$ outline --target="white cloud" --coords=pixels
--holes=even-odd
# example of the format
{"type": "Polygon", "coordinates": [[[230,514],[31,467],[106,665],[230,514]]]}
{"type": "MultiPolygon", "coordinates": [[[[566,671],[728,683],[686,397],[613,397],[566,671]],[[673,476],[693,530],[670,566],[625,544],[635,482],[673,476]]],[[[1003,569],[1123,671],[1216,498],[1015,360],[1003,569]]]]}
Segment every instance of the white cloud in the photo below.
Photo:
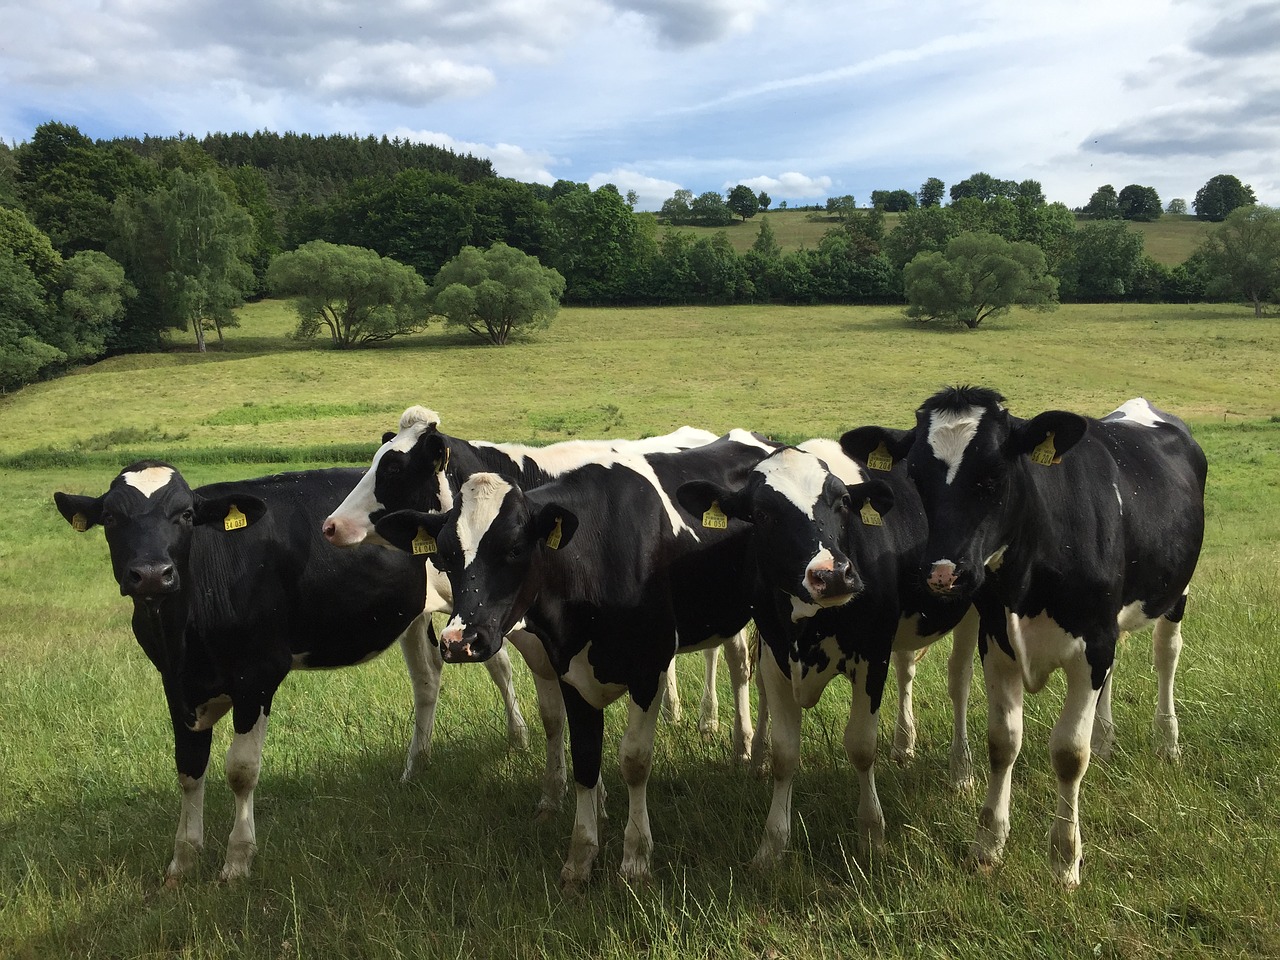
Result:
{"type": "Polygon", "coordinates": [[[631,169],[616,168],[610,171],[592,174],[586,181],[593,190],[597,189],[607,183],[613,183],[624,197],[631,191],[635,191],[637,198],[636,210],[655,211],[659,209],[664,201],[672,197],[681,185],[673,181],[648,176],[631,169]]]}
{"type": "Polygon", "coordinates": [[[387,136],[443,147],[459,154],[468,154],[490,160],[496,173],[500,176],[528,183],[553,184],[558,178],[549,170],[555,159],[547,153],[527,150],[519,146],[502,142],[491,144],[461,140],[445,133],[426,130],[414,130],[401,127],[387,131],[387,136]]]}
{"type": "Polygon", "coordinates": [[[774,202],[783,199],[807,200],[824,199],[831,194],[832,178],[828,176],[810,176],[796,172],[786,172],[775,176],[760,176],[725,184],[725,191],[738,183],[749,187],[758,193],[762,191],[768,193],[774,202]]]}

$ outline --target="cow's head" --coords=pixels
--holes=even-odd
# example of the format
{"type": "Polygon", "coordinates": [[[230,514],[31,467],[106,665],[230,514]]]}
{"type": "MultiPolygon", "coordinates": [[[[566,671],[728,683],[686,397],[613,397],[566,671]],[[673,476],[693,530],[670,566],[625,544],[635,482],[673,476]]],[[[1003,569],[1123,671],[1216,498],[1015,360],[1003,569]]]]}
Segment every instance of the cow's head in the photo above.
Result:
{"type": "Polygon", "coordinates": [[[396,510],[445,511],[453,506],[453,497],[445,472],[449,455],[448,438],[438,432],[439,415],[423,407],[414,405],[401,415],[398,432],[384,434],[382,443],[366,473],[343,501],[322,524],[322,533],[331,544],[345,547],[367,542],[389,547],[388,543],[377,534],[375,525],[378,519],[396,510]]]}
{"type": "Polygon", "coordinates": [[[916,425],[910,432],[863,426],[842,436],[841,445],[853,460],[870,465],[906,462],[907,472],[919,492],[929,525],[924,575],[929,588],[939,594],[966,599],[981,586],[989,569],[998,569],[1024,508],[1027,470],[1053,466],[1082,438],[1088,423],[1082,416],[1063,411],[1048,411],[1026,421],[1012,416],[1005,407],[1003,397],[994,390],[972,387],[946,388],[924,402],[916,412],[916,425]]]}
{"type": "Polygon", "coordinates": [[[443,659],[452,662],[485,661],[499,650],[506,634],[522,620],[540,588],[543,571],[541,559],[545,551],[565,549],[573,537],[578,521],[574,513],[553,503],[536,504],[517,486],[492,473],[475,473],[461,487],[457,505],[446,513],[405,510],[386,515],[376,522],[377,534],[389,544],[412,553],[426,554],[448,575],[453,596],[453,615],[440,637],[443,659]]]}
{"type": "Polygon", "coordinates": [[[57,492],[54,500],[61,515],[77,530],[83,532],[97,525],[104,529],[114,571],[122,595],[139,600],[153,600],[181,592],[184,587],[193,528],[206,523],[231,533],[256,521],[266,512],[266,504],[256,496],[234,494],[207,499],[192,491],[180,473],[166,462],[147,460],[128,466],[113,480],[107,492],[98,498],[57,492]]]}
{"type": "Polygon", "coordinates": [[[718,514],[752,523],[753,551],[761,580],[791,599],[793,621],[811,615],[821,608],[843,605],[865,587],[858,570],[846,551],[850,520],[869,504],[880,515],[892,508],[892,491],[884,481],[861,482],[856,476],[852,485],[830,472],[826,463],[813,454],[794,448],[782,448],[757,464],[744,486],[730,491],[709,482],[697,480],[684,483],[676,494],[684,507],[696,516],[712,517],[714,523],[718,514]]]}

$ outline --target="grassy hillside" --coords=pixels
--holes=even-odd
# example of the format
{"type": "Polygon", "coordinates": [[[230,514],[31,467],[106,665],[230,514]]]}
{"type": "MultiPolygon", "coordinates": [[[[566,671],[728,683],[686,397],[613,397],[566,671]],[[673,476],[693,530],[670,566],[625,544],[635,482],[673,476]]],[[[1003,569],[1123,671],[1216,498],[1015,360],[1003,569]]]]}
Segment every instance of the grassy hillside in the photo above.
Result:
{"type": "MultiPolygon", "coordinates": [[[[1280,956],[1280,842],[1273,824],[1280,785],[1280,644],[1280,400],[1280,327],[1233,307],[1067,307],[1049,315],[1019,313],[976,333],[910,325],[892,308],[567,310],[539,340],[498,350],[435,330],[369,351],[342,353],[280,339],[292,321],[279,303],[252,304],[224,348],[199,357],[183,340],[165,355],[117,358],[0,399],[0,664],[0,885],[0,957],[523,957],[533,958],[1036,957],[1280,956]],[[916,404],[942,383],[993,384],[1020,415],[1057,405],[1099,415],[1137,394],[1188,418],[1211,459],[1207,541],[1186,624],[1178,694],[1185,759],[1172,767],[1153,758],[1149,735],[1155,685],[1147,636],[1123,644],[1115,672],[1116,756],[1091,765],[1082,792],[1085,886],[1068,897],[1054,887],[1045,858],[1053,798],[1047,739],[1064,687],[1028,697],[1025,746],[1014,775],[1013,829],[1005,865],[977,875],[963,861],[982,798],[948,791],[945,650],[924,658],[916,690],[920,755],[906,768],[888,762],[892,692],[883,711],[877,781],[889,826],[884,856],[859,858],[851,841],[857,787],[841,747],[849,690],[836,683],[804,721],[803,765],[796,783],[794,851],[776,872],[748,871],[768,805],[768,788],[730,765],[727,729],[703,739],[692,721],[661,725],[649,799],[656,845],[654,882],[635,890],[617,882],[627,797],[615,760],[625,710],[608,711],[604,776],[610,795],[595,883],[572,899],[556,889],[572,804],[546,824],[531,821],[543,750],[508,751],[500,703],[480,669],[447,668],[431,767],[412,785],[397,782],[409,730],[409,690],[397,652],[354,670],[292,675],[277,694],[257,797],[258,858],[247,882],[216,884],[232,813],[220,761],[230,739],[224,725],[214,736],[201,874],[174,891],[160,887],[179,811],[170,737],[155,672],[136,646],[99,531],[76,535],[52,508],[53,490],[99,493],[122,465],[142,454],[168,457],[196,484],[330,461],[364,462],[406,405],[427,403],[458,436],[540,440],[658,433],[687,422],[718,430],[741,425],[795,440],[874,421],[905,427],[916,404]]],[[[978,767],[985,768],[985,697],[976,684],[969,723],[978,767]]],[[[697,698],[700,658],[678,665],[687,700],[697,698]]],[[[518,690],[531,725],[537,724],[528,672],[517,664],[518,690]]]]}
{"type": "MultiPolygon", "coordinates": [[[[766,218],[784,252],[802,248],[813,248],[834,223],[828,219],[810,220],[811,212],[787,210],[774,210],[745,221],[737,220],[726,228],[672,227],[659,226],[659,230],[678,229],[696,235],[712,235],[723,230],[736,251],[742,253],[750,249],[758,234],[761,220],[766,218]]],[[[1158,262],[1170,266],[1182,263],[1195,249],[1205,235],[1215,225],[1191,216],[1166,216],[1153,223],[1129,223],[1130,228],[1144,235],[1146,253],[1158,262]]],[[[891,230],[896,225],[897,214],[887,214],[886,229],[891,230]]]]}

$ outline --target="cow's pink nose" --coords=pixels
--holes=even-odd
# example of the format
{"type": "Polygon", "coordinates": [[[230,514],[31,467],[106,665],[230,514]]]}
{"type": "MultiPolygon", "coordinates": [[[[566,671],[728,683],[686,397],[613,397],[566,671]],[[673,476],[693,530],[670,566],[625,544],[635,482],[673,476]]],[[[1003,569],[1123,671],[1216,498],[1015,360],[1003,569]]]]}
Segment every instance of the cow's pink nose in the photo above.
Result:
{"type": "Polygon", "coordinates": [[[940,562],[933,565],[928,579],[928,586],[933,590],[943,592],[950,591],[956,584],[956,572],[954,564],[947,562],[940,562]]]}

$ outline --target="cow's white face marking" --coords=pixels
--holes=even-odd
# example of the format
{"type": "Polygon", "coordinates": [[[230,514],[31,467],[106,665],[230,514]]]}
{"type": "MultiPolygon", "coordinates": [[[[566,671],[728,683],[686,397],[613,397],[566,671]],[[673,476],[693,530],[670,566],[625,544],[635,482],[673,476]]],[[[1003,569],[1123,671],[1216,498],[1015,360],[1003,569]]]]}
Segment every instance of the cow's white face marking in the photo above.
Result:
{"type": "Polygon", "coordinates": [[[931,416],[927,442],[935,457],[945,463],[948,468],[945,481],[948,485],[954,481],[968,446],[975,436],[984,411],[978,407],[963,411],[934,411],[931,416]]]}
{"type": "Polygon", "coordinates": [[[174,470],[169,467],[154,466],[122,474],[125,483],[136,489],[148,498],[168,484],[174,475],[174,470]]]}
{"type": "Polygon", "coordinates": [[[814,520],[814,508],[822,494],[827,474],[821,463],[812,455],[796,450],[784,449],[762,461],[753,469],[763,477],[766,486],[774,490],[792,504],[809,520],[814,520]]]}
{"type": "Polygon", "coordinates": [[[1165,422],[1151,406],[1145,398],[1138,397],[1127,401],[1110,414],[1108,418],[1123,419],[1143,426],[1152,427],[1165,422]]]}
{"type": "Polygon", "coordinates": [[[508,493],[514,488],[495,473],[478,473],[471,476],[462,486],[462,507],[457,522],[457,533],[462,550],[464,568],[469,567],[476,557],[481,539],[492,525],[508,493]]]}
{"type": "Polygon", "coordinates": [[[845,454],[837,441],[824,438],[815,438],[799,443],[798,448],[821,459],[832,474],[848,485],[861,483],[869,479],[869,475],[854,461],[845,454]]]}

